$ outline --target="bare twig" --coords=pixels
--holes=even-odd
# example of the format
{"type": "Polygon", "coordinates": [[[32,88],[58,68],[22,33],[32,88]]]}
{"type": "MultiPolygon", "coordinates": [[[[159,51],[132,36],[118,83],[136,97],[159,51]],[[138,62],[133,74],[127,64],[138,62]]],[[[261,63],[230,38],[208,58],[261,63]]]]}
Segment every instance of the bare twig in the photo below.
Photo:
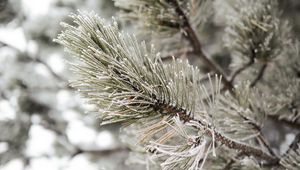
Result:
{"type": "Polygon", "coordinates": [[[249,60],[249,62],[245,64],[245,65],[238,69],[233,73],[231,78],[230,81],[232,83],[233,83],[237,75],[238,75],[248,68],[254,63],[254,59],[250,59],[252,60],[249,60]]]}
{"type": "Polygon", "coordinates": [[[267,67],[267,64],[264,64],[259,71],[258,76],[251,82],[250,87],[254,87],[261,78],[262,78],[267,67]]]}
{"type": "Polygon", "coordinates": [[[198,55],[203,62],[207,65],[210,70],[223,77],[222,81],[226,89],[233,93],[233,87],[232,83],[228,80],[226,75],[222,69],[205,55],[205,54],[202,50],[202,45],[196,33],[189,22],[189,19],[181,8],[177,1],[178,0],[167,0],[168,3],[174,6],[176,12],[181,19],[180,26],[180,27],[184,32],[183,34],[187,39],[190,43],[193,48],[194,53],[198,55]]]}
{"type": "Polygon", "coordinates": [[[243,66],[235,71],[232,75],[232,78],[231,76],[230,82],[233,83],[236,77],[241,73],[252,65],[254,64],[256,56],[255,50],[253,47],[251,50],[250,60],[243,66]]]}
{"type": "Polygon", "coordinates": [[[265,138],[261,132],[261,131],[260,129],[258,138],[267,149],[269,153],[275,157],[277,157],[277,156],[270,146],[268,142],[265,138]]]}

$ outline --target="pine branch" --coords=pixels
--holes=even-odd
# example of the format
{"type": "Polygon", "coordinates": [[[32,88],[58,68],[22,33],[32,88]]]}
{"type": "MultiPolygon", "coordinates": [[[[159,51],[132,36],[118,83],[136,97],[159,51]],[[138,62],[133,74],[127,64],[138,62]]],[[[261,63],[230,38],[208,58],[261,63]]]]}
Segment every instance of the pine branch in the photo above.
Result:
{"type": "Polygon", "coordinates": [[[91,102],[103,109],[103,122],[122,121],[157,116],[155,112],[159,112],[163,113],[174,107],[180,106],[185,109],[176,111],[181,112],[187,109],[193,110],[194,104],[199,101],[198,97],[202,95],[199,92],[196,87],[201,78],[199,70],[179,60],[174,61],[167,65],[163,65],[159,55],[158,56],[153,48],[148,52],[146,44],[139,44],[134,36],[125,35],[118,32],[117,25],[106,27],[101,19],[97,16],[93,14],[86,15],[76,15],[72,16],[77,24],[83,27],[74,27],[69,25],[65,25],[66,31],[61,34],[57,41],[66,46],[69,51],[77,56],[83,61],[86,66],[74,66],[75,71],[82,77],[71,84],[81,90],[91,102]],[[185,87],[191,87],[194,91],[188,91],[185,87]]]}
{"type": "Polygon", "coordinates": [[[272,163],[277,164],[279,160],[278,158],[272,156],[258,148],[253,147],[248,145],[237,142],[232,140],[213,130],[208,126],[199,120],[192,120],[190,121],[195,121],[201,125],[200,127],[196,127],[202,130],[203,128],[205,131],[205,133],[211,137],[214,137],[216,141],[220,142],[221,143],[231,149],[235,149],[235,150],[239,151],[245,155],[250,156],[254,156],[262,159],[268,161],[268,162],[274,164],[272,163]]]}
{"type": "Polygon", "coordinates": [[[190,41],[191,45],[193,48],[195,54],[197,54],[204,63],[205,64],[209,67],[211,71],[213,71],[217,74],[223,77],[223,79],[222,80],[226,89],[232,92],[233,87],[234,88],[232,84],[228,79],[227,81],[227,77],[223,70],[215,63],[206,56],[202,50],[202,46],[200,41],[196,33],[190,24],[189,21],[188,17],[185,14],[178,3],[178,1],[176,0],[167,0],[167,2],[173,5],[177,14],[178,14],[179,18],[181,18],[180,26],[183,31],[184,31],[183,35],[190,41]]]}
{"type": "MultiPolygon", "coordinates": [[[[259,159],[274,163],[278,162],[277,158],[272,156],[260,149],[227,137],[216,129],[211,119],[212,113],[206,111],[205,106],[202,100],[202,96],[208,96],[208,91],[197,83],[201,81],[199,70],[179,60],[174,60],[170,65],[163,65],[159,55],[158,56],[153,48],[148,52],[146,44],[139,44],[133,36],[125,35],[119,32],[116,23],[112,26],[108,26],[96,15],[92,13],[88,14],[72,15],[77,27],[69,25],[63,24],[66,30],[61,33],[56,41],[64,45],[69,52],[79,58],[83,62],[78,65],[74,65],[75,70],[79,78],[73,84],[90,103],[94,104],[98,107],[97,112],[101,112],[101,116],[103,123],[125,122],[143,122],[149,119],[156,119],[160,120],[164,117],[172,118],[178,115],[181,121],[185,123],[193,124],[193,127],[203,132],[214,140],[231,149],[239,151],[248,156],[253,156],[259,159]]],[[[211,81],[211,90],[219,93],[220,82],[216,76],[215,87],[211,81]]],[[[215,107],[214,103],[210,103],[210,107],[215,107]]],[[[214,101],[216,96],[212,96],[214,101]]]]}
{"type": "Polygon", "coordinates": [[[253,128],[254,129],[258,132],[258,136],[257,137],[260,142],[262,142],[263,145],[268,151],[272,156],[277,157],[273,150],[271,148],[267,141],[263,135],[261,131],[261,130],[260,126],[256,124],[256,123],[244,116],[240,114],[239,113],[240,117],[242,117],[245,121],[246,123],[247,121],[247,124],[251,125],[253,128]]]}
{"type": "MultiPolygon", "coordinates": [[[[262,0],[258,2],[255,0],[250,0],[248,1],[235,1],[229,5],[230,2],[226,1],[219,2],[219,5],[231,6],[227,16],[227,23],[226,33],[224,38],[227,46],[233,57],[232,67],[238,68],[236,72],[233,75],[231,79],[233,81],[235,77],[247,68],[256,63],[269,63],[277,59],[290,40],[290,28],[288,22],[281,18],[281,14],[278,8],[278,2],[271,0],[262,0]]],[[[263,66],[253,83],[254,84],[261,78],[266,66],[263,66]]]]}
{"type": "Polygon", "coordinates": [[[248,68],[254,63],[254,60],[250,60],[249,62],[242,67],[241,67],[235,71],[232,75],[231,80],[230,78],[230,82],[234,82],[235,78],[241,73],[248,68]]]}
{"type": "Polygon", "coordinates": [[[267,74],[265,74],[263,86],[268,86],[262,89],[263,91],[268,91],[270,95],[266,95],[263,99],[271,105],[271,106],[268,112],[268,118],[273,121],[283,124],[287,126],[295,129],[299,129],[300,127],[299,119],[300,115],[299,108],[299,98],[300,82],[294,69],[295,67],[299,68],[300,61],[298,48],[300,44],[292,44],[288,46],[288,50],[274,62],[274,64],[269,67],[267,74]],[[287,56],[290,60],[285,60],[287,56]],[[278,81],[278,77],[280,77],[280,81],[278,81]]]}
{"type": "Polygon", "coordinates": [[[264,147],[266,147],[268,151],[272,156],[277,157],[275,153],[272,149],[270,145],[261,132],[261,131],[260,129],[258,139],[263,143],[264,147]]]}
{"type": "MultiPolygon", "coordinates": [[[[182,19],[177,13],[172,4],[166,0],[115,0],[115,6],[121,9],[120,13],[119,13],[122,18],[131,22],[133,26],[138,28],[137,31],[147,38],[151,38],[152,41],[161,52],[172,53],[176,50],[190,48],[190,43],[187,41],[182,41],[181,37],[186,37],[186,35],[182,34],[183,29],[181,27],[182,19]]],[[[183,12],[189,20],[191,27],[193,27],[196,32],[200,32],[209,21],[213,13],[213,5],[212,1],[208,0],[186,0],[182,1],[178,1],[179,5],[183,12]]]]}
{"type": "MultiPolygon", "coordinates": [[[[255,115],[259,114],[255,112],[259,109],[265,109],[263,108],[259,108],[262,106],[257,106],[253,100],[256,100],[262,96],[259,96],[257,91],[251,87],[251,84],[247,84],[243,86],[241,91],[239,88],[234,89],[236,90],[234,98],[241,103],[244,103],[240,105],[242,105],[252,111],[252,116],[251,114],[247,116],[251,116],[253,117],[248,117],[244,115],[240,112],[237,112],[237,114],[241,119],[242,117],[243,122],[246,122],[253,130],[257,132],[257,140],[261,142],[262,142],[263,145],[268,151],[272,156],[276,157],[276,155],[273,151],[268,143],[268,142],[263,135],[261,130],[261,126],[260,126],[258,121],[255,119],[255,115]],[[243,101],[243,100],[248,102],[240,102],[243,101]],[[246,99],[241,99],[241,98],[245,98],[246,99]],[[255,109],[253,108],[257,108],[258,107],[258,109],[255,109]]],[[[228,107],[230,107],[229,104],[228,107]]]]}
{"type": "MultiPolygon", "coordinates": [[[[277,1],[263,0],[258,2],[256,1],[250,0],[248,1],[236,1],[235,6],[232,5],[232,13],[230,13],[230,20],[228,20],[227,33],[226,38],[227,44],[233,56],[233,62],[232,66],[237,67],[236,71],[232,73],[231,82],[233,82],[236,77],[251,66],[261,62],[264,63],[259,70],[258,74],[252,82],[251,81],[250,87],[254,87],[263,77],[269,62],[276,61],[273,59],[280,57],[280,55],[286,46],[286,44],[289,40],[290,36],[290,29],[286,21],[281,18],[277,1]]],[[[259,139],[272,155],[276,156],[265,140],[260,132],[259,139]]],[[[295,122],[288,122],[284,118],[283,120],[288,124],[294,126],[295,122]]],[[[223,1],[221,4],[229,2],[223,1]]],[[[277,77],[275,81],[279,81],[277,77]]],[[[286,64],[284,68],[288,67],[286,64]]],[[[278,115],[282,115],[279,112],[278,115]]],[[[270,118],[270,115],[266,116],[270,118]]],[[[259,133],[260,129],[258,129],[259,133]]]]}

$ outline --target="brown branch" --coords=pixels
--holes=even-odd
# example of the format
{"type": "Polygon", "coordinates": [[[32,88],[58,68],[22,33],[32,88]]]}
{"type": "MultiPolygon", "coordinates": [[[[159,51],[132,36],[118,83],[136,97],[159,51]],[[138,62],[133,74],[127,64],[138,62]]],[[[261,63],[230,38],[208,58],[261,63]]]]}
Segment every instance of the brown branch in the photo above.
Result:
{"type": "MultiPolygon", "coordinates": [[[[227,78],[225,74],[220,67],[208,58],[202,50],[202,45],[196,33],[189,22],[189,20],[181,8],[177,0],[168,0],[166,1],[174,7],[176,12],[181,20],[179,23],[179,28],[181,28],[184,32],[183,34],[190,43],[193,48],[193,52],[198,55],[211,71],[213,71],[217,74],[222,76],[223,78],[222,80],[224,85],[224,89],[229,91],[233,94],[233,90],[234,88],[232,83],[237,75],[250,66],[254,63],[254,55],[248,64],[244,67],[236,71],[230,81],[227,78]]],[[[218,141],[230,148],[240,150],[244,153],[249,154],[263,158],[272,162],[278,162],[278,158],[271,156],[259,149],[255,148],[235,142],[223,136],[217,132],[213,131],[209,128],[205,130],[207,134],[211,136],[215,136],[218,141]]],[[[182,115],[180,117],[185,123],[191,120],[189,116],[184,113],[187,113],[183,110],[176,111],[176,110],[172,112],[182,115]]],[[[266,69],[266,65],[264,65],[261,70],[257,78],[251,83],[253,87],[257,82],[263,75],[264,70],[266,69]]],[[[260,139],[263,143],[268,149],[271,154],[274,152],[271,149],[267,144],[263,137],[260,134],[260,139]]],[[[176,25],[168,23],[164,25],[169,25],[174,28],[178,28],[177,22],[176,25]]],[[[197,121],[203,125],[203,128],[208,127],[199,120],[197,121]]],[[[172,108],[167,107],[167,112],[171,111],[172,108]]]]}
{"type": "MultiPolygon", "coordinates": [[[[254,122],[250,119],[243,115],[239,113],[237,114],[246,122],[253,127],[253,129],[257,131],[259,133],[257,137],[260,142],[262,142],[262,143],[264,146],[272,156],[277,157],[275,153],[271,148],[269,144],[265,138],[264,137],[261,131],[261,127],[254,122]]],[[[250,109],[252,110],[251,106],[250,109]]]]}
{"type": "Polygon", "coordinates": [[[180,119],[184,122],[189,122],[194,121],[192,122],[196,122],[201,126],[193,126],[196,128],[200,130],[205,132],[205,134],[209,136],[214,138],[217,142],[219,142],[229,148],[232,149],[239,151],[245,155],[252,156],[259,158],[266,161],[271,164],[278,164],[279,160],[277,157],[272,156],[260,149],[246,144],[240,143],[229,138],[218,132],[212,127],[207,123],[201,120],[196,119],[191,116],[192,114],[188,113],[185,109],[173,107],[166,104],[159,104],[155,107],[159,107],[158,111],[163,114],[169,114],[172,116],[179,115],[180,119]]]}
{"type": "Polygon", "coordinates": [[[232,84],[227,78],[223,70],[216,64],[207,57],[202,50],[202,45],[196,33],[189,22],[189,19],[181,8],[177,0],[168,0],[166,1],[174,7],[177,14],[181,20],[180,24],[179,22],[180,27],[184,32],[183,34],[190,43],[193,48],[194,53],[198,55],[203,62],[207,65],[210,70],[223,77],[222,80],[225,87],[228,90],[232,93],[233,93],[233,88],[234,88],[232,84]]]}
{"type": "Polygon", "coordinates": [[[233,83],[237,75],[239,74],[248,68],[254,63],[254,59],[250,59],[252,60],[249,60],[249,62],[245,64],[245,65],[238,69],[233,73],[231,78],[230,81],[232,83],[233,83]]]}
{"type": "Polygon", "coordinates": [[[268,142],[263,135],[261,131],[261,128],[256,124],[252,122],[249,122],[251,120],[248,119],[244,119],[249,121],[246,121],[250,123],[247,123],[251,125],[252,125],[255,130],[259,133],[257,139],[258,137],[259,142],[260,140],[264,146],[272,156],[277,157],[275,153],[271,148],[271,147],[268,142]]]}
{"type": "MultiPolygon", "coordinates": [[[[260,126],[243,115],[239,113],[238,115],[243,119],[250,125],[259,133],[258,137],[257,137],[259,141],[261,141],[264,146],[272,156],[277,157],[273,150],[271,148],[269,144],[262,134],[260,126]]],[[[207,103],[209,99],[213,98],[212,97],[212,93],[208,98],[203,99],[204,102],[207,103]]],[[[225,90],[223,89],[225,88],[221,89],[221,91],[225,90]]]]}
{"type": "MultiPolygon", "coordinates": [[[[214,136],[216,140],[228,147],[228,148],[233,149],[240,151],[244,154],[249,156],[251,155],[262,159],[271,163],[278,163],[279,159],[270,155],[262,150],[258,148],[253,147],[248,145],[237,142],[226,137],[219,133],[220,132],[213,131],[209,128],[208,127],[205,131],[206,134],[212,137],[213,136],[214,136]]],[[[199,119],[198,122],[200,123],[199,119]]]]}
{"type": "MultiPolygon", "coordinates": [[[[230,80],[230,82],[232,82],[233,83],[236,76],[249,67],[254,64],[255,54],[254,50],[252,50],[252,53],[251,58],[248,63],[245,64],[245,65],[234,72],[230,80]]],[[[292,128],[300,129],[300,124],[283,119],[278,119],[278,117],[271,115],[267,115],[267,117],[274,121],[285,124],[286,125],[292,128]]],[[[267,63],[266,62],[261,68],[258,75],[253,81],[250,85],[250,87],[254,87],[258,81],[262,78],[265,71],[267,67],[267,63]]],[[[258,129],[260,133],[259,138],[260,140],[263,144],[274,157],[276,155],[271,148],[268,143],[263,136],[260,131],[262,130],[258,129]]],[[[296,69],[294,69],[296,73],[298,73],[296,69]]]]}
{"type": "Polygon", "coordinates": [[[254,87],[261,78],[262,78],[265,71],[267,67],[267,64],[264,64],[259,71],[259,73],[257,77],[251,82],[250,87],[254,87]]]}
{"type": "Polygon", "coordinates": [[[260,129],[258,139],[261,141],[264,146],[265,147],[266,147],[268,151],[272,156],[277,157],[277,156],[273,150],[272,150],[271,146],[270,146],[268,141],[266,140],[261,132],[261,131],[260,129]]]}
{"type": "Polygon", "coordinates": [[[231,83],[233,83],[235,78],[236,78],[236,76],[248,68],[252,65],[254,64],[256,56],[255,49],[256,48],[251,48],[251,52],[250,59],[245,65],[235,71],[232,76],[230,80],[231,83]]]}
{"type": "MultiPolygon", "coordinates": [[[[261,132],[261,128],[258,125],[251,121],[246,117],[242,115],[240,115],[242,118],[248,122],[249,122],[249,124],[253,126],[255,130],[257,130],[259,133],[258,140],[261,141],[265,148],[267,148],[268,152],[272,155],[276,157],[276,155],[272,149],[271,148],[269,144],[261,132]]],[[[237,75],[238,75],[242,72],[248,68],[252,65],[254,64],[255,58],[255,51],[253,50],[251,50],[252,52],[249,62],[248,62],[242,67],[236,70],[233,74],[230,80],[231,83],[233,83],[237,75]]],[[[264,72],[267,66],[267,64],[265,64],[260,71],[260,72],[256,79],[251,83],[250,87],[253,87],[263,75],[264,72]]]]}

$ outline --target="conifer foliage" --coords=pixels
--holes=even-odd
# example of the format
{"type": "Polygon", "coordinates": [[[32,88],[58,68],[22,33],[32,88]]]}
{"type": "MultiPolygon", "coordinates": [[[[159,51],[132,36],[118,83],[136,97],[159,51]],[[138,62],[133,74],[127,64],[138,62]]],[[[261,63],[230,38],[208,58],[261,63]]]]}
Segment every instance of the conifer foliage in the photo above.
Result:
{"type": "Polygon", "coordinates": [[[110,25],[93,12],[79,12],[70,16],[75,22],[71,24],[62,23],[64,30],[55,41],[63,45],[78,61],[72,64],[75,78],[70,82],[89,103],[96,106],[94,112],[98,113],[103,124],[120,122],[126,124],[122,132],[127,133],[123,135],[131,138],[127,143],[141,160],[148,169],[274,169],[300,169],[300,141],[297,135],[287,151],[283,152],[271,145],[265,131],[264,125],[271,121],[289,126],[299,133],[300,101],[299,67],[300,59],[297,40],[291,38],[291,25],[283,18],[277,1],[271,0],[217,0],[213,2],[208,0],[115,0],[115,5],[120,8],[120,19],[128,20],[136,25],[146,40],[152,39],[153,44],[121,31],[115,19],[110,25]],[[200,35],[203,34],[205,25],[212,24],[213,16],[218,20],[226,21],[217,23],[226,28],[222,33],[226,49],[231,53],[230,74],[227,74],[213,58],[204,52],[200,35]],[[209,69],[204,69],[202,65],[192,67],[186,59],[180,59],[182,50],[190,51],[184,54],[198,57],[209,69]],[[167,54],[171,54],[171,62],[164,62],[167,54]],[[129,142],[133,140],[134,146],[129,142]]]}

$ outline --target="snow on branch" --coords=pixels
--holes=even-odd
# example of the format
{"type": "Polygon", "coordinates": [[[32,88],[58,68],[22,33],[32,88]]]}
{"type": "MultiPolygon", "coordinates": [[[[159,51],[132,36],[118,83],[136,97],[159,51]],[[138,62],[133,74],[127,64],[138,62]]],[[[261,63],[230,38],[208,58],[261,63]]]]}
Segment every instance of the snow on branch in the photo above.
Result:
{"type": "MultiPolygon", "coordinates": [[[[65,29],[58,37],[57,42],[65,46],[68,51],[82,62],[72,65],[78,79],[71,82],[72,86],[78,89],[83,96],[88,102],[97,106],[96,112],[100,113],[103,124],[118,122],[135,123],[133,122],[145,123],[150,120],[158,120],[156,124],[153,124],[153,128],[149,127],[144,133],[154,137],[156,133],[164,131],[169,127],[164,123],[158,123],[164,120],[170,121],[174,117],[178,116],[179,120],[191,127],[197,130],[209,138],[211,142],[208,146],[201,142],[196,145],[200,153],[189,155],[194,157],[193,160],[205,159],[211,148],[215,149],[215,141],[231,149],[243,152],[246,155],[251,155],[259,159],[275,163],[279,161],[277,159],[261,149],[243,142],[244,137],[239,136],[235,139],[231,138],[230,133],[236,134],[236,131],[229,132],[221,130],[220,122],[215,124],[215,118],[220,119],[217,114],[224,115],[223,119],[225,123],[232,124],[238,120],[232,121],[241,114],[248,113],[244,115],[250,122],[254,117],[247,111],[240,113],[240,109],[243,105],[248,106],[242,100],[233,105],[239,105],[230,110],[225,109],[222,105],[222,100],[227,105],[230,100],[226,101],[220,99],[221,79],[217,75],[213,80],[210,76],[208,88],[200,84],[202,75],[199,70],[185,62],[173,59],[172,63],[168,64],[163,64],[159,55],[153,47],[148,47],[144,42],[139,43],[134,36],[129,35],[119,31],[116,21],[110,25],[93,13],[81,13],[70,16],[74,19],[75,25],[62,24],[65,29]],[[222,109],[217,109],[219,104],[222,109]],[[202,98],[206,98],[205,102],[202,98]]],[[[152,143],[156,151],[167,154],[168,145],[164,145],[160,143],[152,143]]],[[[167,141],[172,137],[172,133],[165,133],[158,141],[167,141]]],[[[192,167],[198,167],[200,162],[195,162],[192,167]]],[[[241,128],[240,135],[246,129],[241,128]]],[[[244,124],[239,123],[238,126],[244,126],[244,124]]],[[[181,154],[186,155],[183,150],[181,154]]],[[[199,140],[202,139],[199,135],[199,140]]],[[[169,164],[168,161],[164,164],[169,164]]]]}

